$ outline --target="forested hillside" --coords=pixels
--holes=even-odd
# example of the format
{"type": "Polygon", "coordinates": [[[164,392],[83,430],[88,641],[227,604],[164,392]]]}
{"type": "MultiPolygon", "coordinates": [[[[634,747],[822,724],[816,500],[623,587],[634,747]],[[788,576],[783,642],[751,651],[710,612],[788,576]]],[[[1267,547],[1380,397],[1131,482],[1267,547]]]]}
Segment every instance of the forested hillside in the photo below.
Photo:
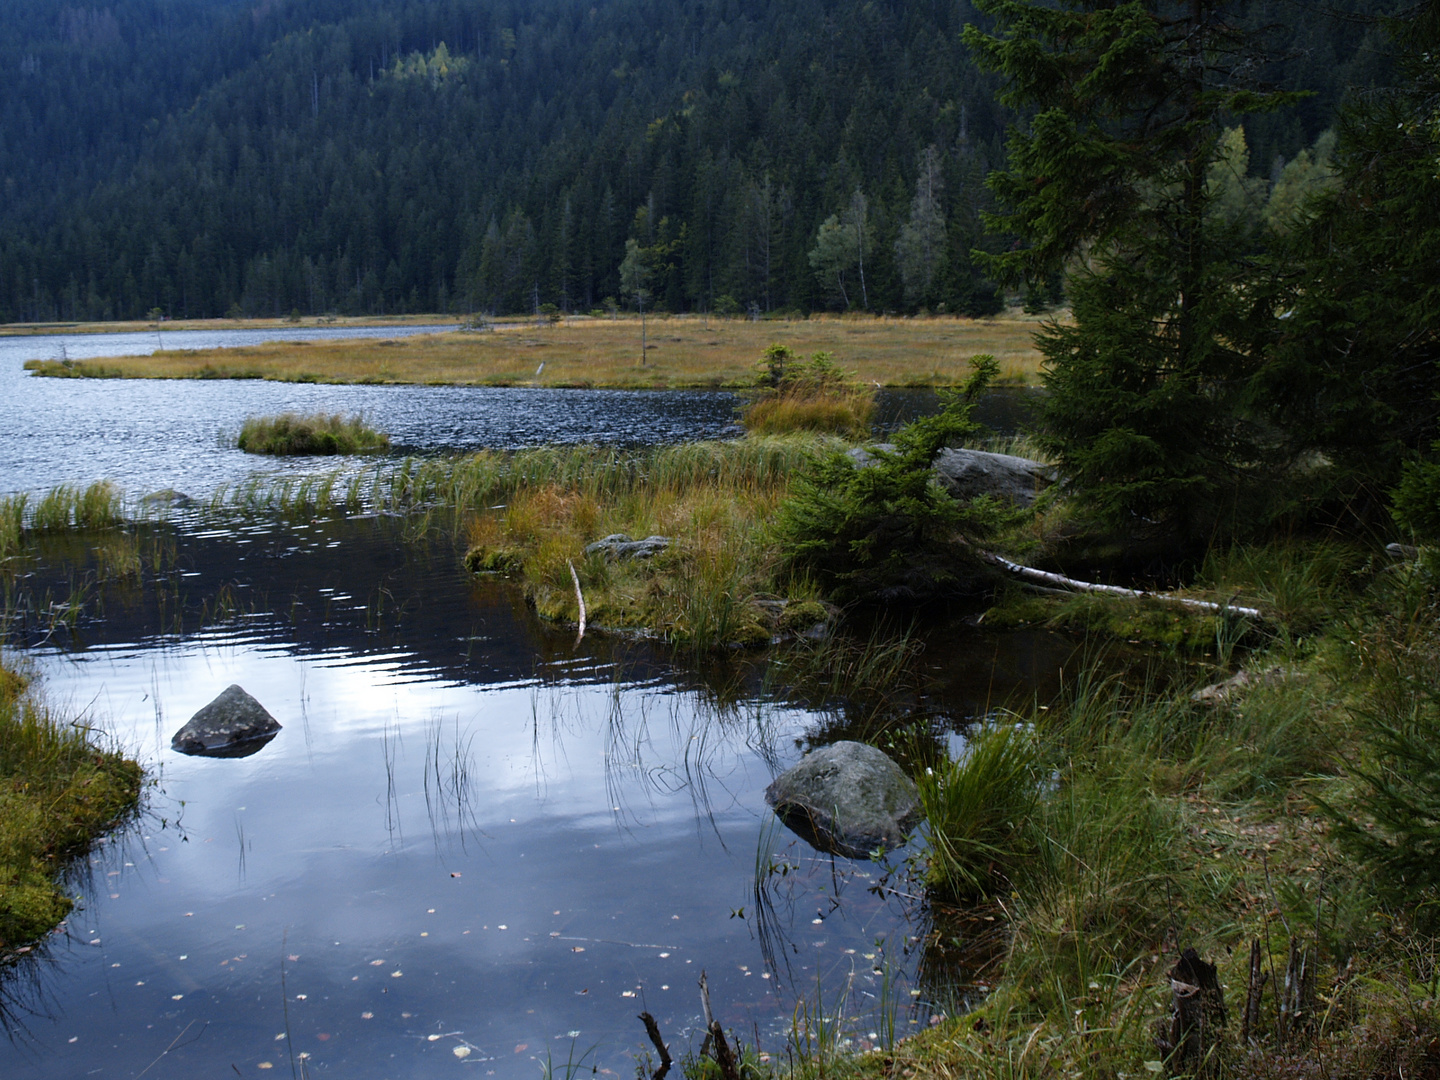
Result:
{"type": "MultiPolygon", "coordinates": [[[[983,177],[1003,160],[1005,112],[995,101],[997,81],[971,64],[960,29],[979,17],[965,0],[534,0],[528,3],[479,0],[117,0],[86,8],[72,0],[10,0],[0,37],[0,321],[137,317],[158,308],[170,317],[327,312],[524,311],[548,302],[568,311],[635,302],[635,287],[666,310],[994,310],[996,290],[972,263],[970,251],[1010,242],[982,235],[983,177]],[[620,274],[630,239],[639,273],[620,274]]],[[[1330,123],[1345,88],[1385,77],[1383,36],[1367,16],[1396,7],[1390,0],[1340,0],[1325,6],[1273,0],[1249,6],[1253,27],[1274,25],[1271,80],[1315,93],[1294,108],[1246,119],[1248,173],[1266,190],[1330,123]]]]}

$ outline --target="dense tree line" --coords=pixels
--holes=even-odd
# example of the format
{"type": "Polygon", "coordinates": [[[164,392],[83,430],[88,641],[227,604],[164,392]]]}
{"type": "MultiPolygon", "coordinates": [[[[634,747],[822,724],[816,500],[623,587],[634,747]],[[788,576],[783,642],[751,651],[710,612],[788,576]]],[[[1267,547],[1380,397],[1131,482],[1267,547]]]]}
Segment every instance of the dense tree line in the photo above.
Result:
{"type": "Polygon", "coordinates": [[[1033,0],[976,0],[998,19],[1001,33],[965,32],[984,65],[1006,76],[1005,100],[1030,112],[1011,134],[1007,164],[990,182],[1003,210],[989,222],[1023,239],[1014,249],[984,259],[1001,278],[1035,282],[1063,272],[1074,320],[1044,326],[1038,340],[1048,362],[1038,435],[1089,508],[1114,526],[1200,544],[1326,517],[1376,522],[1402,474],[1397,518],[1420,535],[1440,534],[1440,465],[1418,458],[1440,432],[1440,360],[1435,323],[1440,310],[1440,97],[1432,51],[1440,26],[1440,0],[1425,0],[1378,22],[1396,56],[1392,83],[1351,94],[1334,127],[1267,180],[1251,175],[1242,118],[1291,114],[1305,98],[1267,79],[1265,59],[1276,47],[1244,22],[1247,5],[1230,0],[1082,0],[1059,6],[1033,0]]]}
{"type": "MultiPolygon", "coordinates": [[[[984,177],[1002,162],[1007,110],[996,101],[997,78],[976,66],[961,38],[965,23],[986,20],[964,0],[599,0],[390,0],[103,0],[17,0],[0,33],[0,320],[130,318],[158,309],[171,317],[329,312],[527,311],[543,303],[574,311],[637,301],[619,273],[629,241],[644,265],[645,303],[672,310],[856,309],[979,313],[995,309],[997,288],[971,254],[1011,242],[984,232],[980,215],[992,208],[984,177]]],[[[1269,193],[1330,123],[1345,88],[1381,77],[1385,53],[1370,22],[1328,15],[1298,18],[1294,1],[1248,4],[1252,24],[1284,23],[1284,47],[1268,60],[1277,81],[1316,92],[1283,114],[1246,119],[1245,176],[1269,193]]],[[[1375,8],[1361,0],[1339,0],[1326,11],[1375,8]]]]}

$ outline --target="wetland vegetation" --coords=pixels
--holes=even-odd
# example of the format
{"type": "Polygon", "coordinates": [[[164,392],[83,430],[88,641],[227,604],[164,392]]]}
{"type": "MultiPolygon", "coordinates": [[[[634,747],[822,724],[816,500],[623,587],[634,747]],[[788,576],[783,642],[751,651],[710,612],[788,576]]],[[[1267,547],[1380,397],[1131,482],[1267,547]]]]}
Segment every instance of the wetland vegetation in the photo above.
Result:
{"type": "Polygon", "coordinates": [[[31,360],[25,366],[39,375],[59,377],[268,379],[289,382],[639,388],[749,387],[755,383],[755,359],[774,343],[803,355],[827,352],[861,384],[893,386],[945,386],[964,380],[967,357],[981,352],[995,355],[1000,363],[997,381],[1018,386],[1038,384],[1040,355],[1032,339],[1038,318],[1018,313],[987,319],[878,317],[868,316],[750,320],[676,315],[653,320],[644,367],[636,362],[640,331],[639,320],[579,317],[555,323],[529,320],[498,325],[484,332],[451,332],[405,338],[322,342],[278,342],[235,349],[162,350],[150,356],[86,360],[31,360]]]}
{"type": "Polygon", "coordinates": [[[373,429],[360,415],[347,417],[337,413],[318,413],[307,415],[286,412],[275,416],[247,417],[236,440],[236,446],[247,453],[280,456],[316,456],[349,455],[382,452],[390,447],[389,435],[373,429]]]}
{"type": "Polygon", "coordinates": [[[65,715],[48,705],[33,686],[24,666],[8,654],[0,658],[0,978],[6,966],[29,951],[31,944],[51,931],[68,914],[75,902],[73,864],[98,839],[136,811],[145,777],[139,764],[118,750],[105,747],[83,717],[65,715]]]}

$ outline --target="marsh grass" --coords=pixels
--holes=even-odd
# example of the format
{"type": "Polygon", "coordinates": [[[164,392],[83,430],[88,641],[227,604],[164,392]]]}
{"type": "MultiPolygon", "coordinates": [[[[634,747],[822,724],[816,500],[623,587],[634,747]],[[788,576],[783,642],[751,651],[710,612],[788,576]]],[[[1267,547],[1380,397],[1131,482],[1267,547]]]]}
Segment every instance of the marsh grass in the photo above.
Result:
{"type": "Polygon", "coordinates": [[[125,522],[123,498],[118,489],[108,482],[99,482],[84,488],[74,485],[60,485],[33,501],[27,493],[0,497],[0,570],[21,553],[34,538],[80,531],[103,532],[115,529],[125,522]]]}
{"type": "Polygon", "coordinates": [[[17,949],[50,931],[69,911],[73,902],[63,889],[67,861],[85,850],[95,837],[136,808],[143,776],[139,765],[114,752],[96,747],[87,728],[59,716],[39,699],[25,674],[8,661],[0,657],[0,963],[17,949]]]}
{"type": "Polygon", "coordinates": [[[305,415],[287,412],[275,416],[246,418],[236,441],[237,448],[249,453],[282,456],[299,456],[350,455],[385,451],[391,446],[389,436],[374,429],[362,417],[320,413],[305,415]]]}
{"type": "Polygon", "coordinates": [[[818,351],[807,361],[803,361],[784,345],[771,344],[759,366],[761,387],[742,411],[742,424],[754,434],[780,434],[801,431],[829,433],[859,440],[868,437],[875,408],[874,388],[856,382],[851,374],[841,369],[830,354],[818,351]]]}
{"type": "MultiPolygon", "coordinates": [[[[1368,795],[1345,776],[1338,745],[1369,753],[1350,725],[1355,703],[1392,690],[1371,667],[1387,663],[1375,638],[1353,644],[1358,667],[1341,668],[1333,655],[1309,667],[1309,677],[1263,688],[1221,709],[1189,702],[1188,686],[1104,676],[1098,656],[1085,664],[1059,699],[1022,709],[981,731],[967,757],[919,780],[930,817],[929,877],[932,897],[989,894],[989,904],[972,910],[1005,926],[1003,965],[985,978],[988,995],[968,1014],[944,1020],[884,1053],[801,1061],[795,1073],[808,1077],[905,1077],[916,1080],[1179,1076],[1185,1072],[1156,1049],[1156,1025],[1169,1014],[1169,966],[1188,945],[1219,966],[1230,1016],[1209,1074],[1216,1077],[1421,1076],[1440,1059],[1440,948],[1423,924],[1427,892],[1418,887],[1403,904],[1378,898],[1371,859],[1348,856],[1316,816],[1316,796],[1368,795]],[[1260,939],[1265,964],[1282,969],[1292,935],[1317,951],[1319,998],[1315,1013],[1280,1039],[1273,986],[1261,998],[1260,1025],[1247,1045],[1240,1037],[1248,945],[1260,939]]],[[[1412,634],[1404,653],[1424,665],[1412,634]]]]}
{"type": "Polygon", "coordinates": [[[999,887],[1007,887],[1020,862],[1030,854],[1031,841],[1025,834],[1041,790],[1034,735],[1015,723],[983,724],[968,738],[965,756],[926,767],[915,777],[929,830],[929,858],[926,882],[932,894],[941,899],[982,899],[999,887]]]}
{"type": "Polygon", "coordinates": [[[787,489],[791,464],[810,453],[810,442],[774,438],[660,448],[631,454],[581,449],[525,452],[508,457],[477,454],[444,476],[425,467],[396,476],[391,490],[396,498],[437,501],[473,509],[467,526],[468,562],[478,568],[520,567],[528,597],[542,616],[568,622],[579,618],[569,564],[577,567],[592,625],[644,629],[676,643],[705,648],[726,644],[767,644],[778,629],[778,600],[814,600],[802,587],[783,597],[775,593],[776,554],[764,528],[787,489]],[[668,549],[652,558],[616,561],[583,552],[588,543],[615,532],[636,537],[660,535],[673,540],[668,549]]]}
{"type": "Polygon", "coordinates": [[[319,342],[280,342],[234,349],[192,351],[166,350],[147,357],[124,357],[93,361],[28,361],[25,366],[36,374],[75,377],[178,378],[254,378],[304,382],[589,387],[682,388],[754,385],[753,360],[774,342],[802,353],[829,351],[866,386],[948,386],[964,381],[967,358],[978,352],[994,354],[1000,361],[1000,384],[1038,385],[1041,357],[1031,338],[1040,320],[1024,316],[1002,316],[991,319],[836,317],[751,322],[675,315],[653,321],[646,367],[635,364],[641,330],[638,320],[575,319],[551,326],[501,325],[484,334],[454,332],[392,339],[355,339],[319,342]]]}
{"type": "Polygon", "coordinates": [[[1295,633],[1309,633],[1334,620],[1340,610],[1374,575],[1374,553],[1359,544],[1330,539],[1310,540],[1289,540],[1211,549],[1200,569],[1196,584],[1212,593],[1245,605],[1257,605],[1274,613],[1279,622],[1295,633]]]}

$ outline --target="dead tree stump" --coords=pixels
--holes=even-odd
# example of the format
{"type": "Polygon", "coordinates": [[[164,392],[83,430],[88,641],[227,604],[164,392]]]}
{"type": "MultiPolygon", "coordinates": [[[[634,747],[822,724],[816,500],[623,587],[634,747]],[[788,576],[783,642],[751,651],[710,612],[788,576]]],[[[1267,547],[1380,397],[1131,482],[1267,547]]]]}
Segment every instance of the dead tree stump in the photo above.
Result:
{"type": "Polygon", "coordinates": [[[1216,967],[1204,961],[1193,948],[1187,948],[1169,973],[1172,992],[1172,1010],[1168,1025],[1162,1021],[1157,1032],[1157,1044],[1174,1069],[1192,1072],[1197,1075],[1209,1075],[1217,1066],[1220,1047],[1220,1034],[1227,1021],[1223,996],[1216,967]]]}
{"type": "Polygon", "coordinates": [[[1248,1046],[1252,1040],[1258,1038],[1261,1024],[1261,1006],[1263,990],[1269,979],[1269,974],[1263,970],[1263,959],[1261,942],[1257,939],[1253,939],[1250,951],[1246,1001],[1242,1029],[1242,1042],[1248,1046]]]}

